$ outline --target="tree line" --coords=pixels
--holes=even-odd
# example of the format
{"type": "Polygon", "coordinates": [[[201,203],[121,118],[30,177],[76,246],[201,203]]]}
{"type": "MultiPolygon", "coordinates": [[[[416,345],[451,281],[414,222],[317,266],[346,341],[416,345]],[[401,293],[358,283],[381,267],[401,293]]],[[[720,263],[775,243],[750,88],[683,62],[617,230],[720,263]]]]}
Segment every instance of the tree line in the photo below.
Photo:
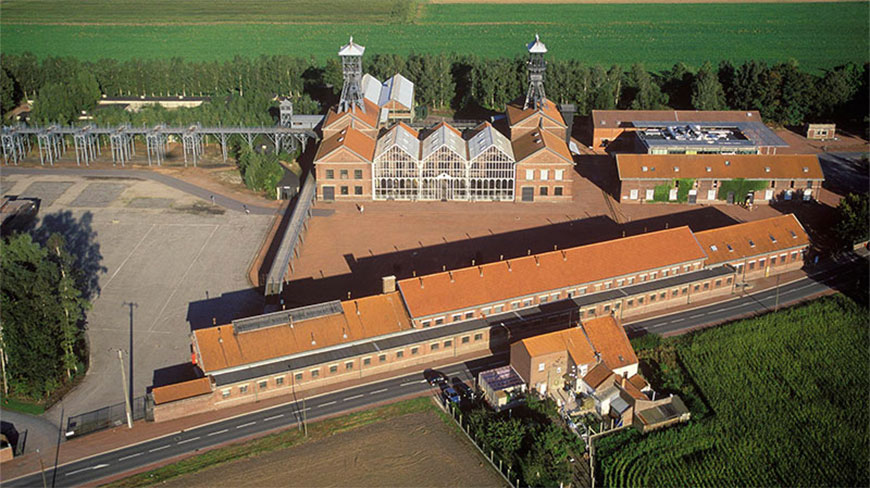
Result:
{"type": "MultiPolygon", "coordinates": [[[[30,53],[0,56],[0,99],[4,113],[24,99],[35,99],[34,120],[68,122],[77,118],[81,110],[92,110],[98,96],[210,96],[219,100],[215,107],[191,111],[190,115],[229,124],[249,123],[249,109],[259,108],[259,114],[274,106],[275,95],[289,97],[297,103],[297,112],[320,112],[322,106],[334,103],[342,84],[340,61],[336,58],[320,63],[314,60],[284,55],[266,55],[250,58],[238,56],[226,61],[194,62],[180,58],[82,61],[72,57],[50,57],[40,60],[30,53]],[[232,100],[252,96],[257,100],[241,104],[232,100]]],[[[638,109],[759,110],[766,121],[790,125],[821,120],[862,127],[866,124],[868,101],[868,65],[847,64],[818,74],[804,71],[793,61],[770,64],[760,61],[706,63],[695,70],[681,62],[662,72],[651,72],[639,63],[627,67],[588,65],[576,60],[550,59],[544,85],[549,98],[558,103],[575,103],[581,116],[595,109],[638,109]]],[[[461,114],[477,107],[485,110],[502,111],[506,103],[525,93],[527,82],[525,57],[486,59],[471,55],[437,54],[377,54],[363,58],[363,70],[383,80],[399,72],[415,83],[416,103],[438,110],[453,109],[461,114]]]]}

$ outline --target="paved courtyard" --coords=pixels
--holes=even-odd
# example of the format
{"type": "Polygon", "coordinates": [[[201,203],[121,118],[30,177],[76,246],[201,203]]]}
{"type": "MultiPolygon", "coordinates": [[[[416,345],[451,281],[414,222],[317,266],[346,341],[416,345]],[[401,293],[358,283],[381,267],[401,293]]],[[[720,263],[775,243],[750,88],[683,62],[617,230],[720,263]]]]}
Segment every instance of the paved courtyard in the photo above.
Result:
{"type": "Polygon", "coordinates": [[[75,176],[22,175],[4,175],[1,186],[4,194],[40,198],[39,225],[63,229],[76,246],[87,248],[91,268],[96,271],[100,290],[88,315],[88,336],[91,348],[89,371],[84,381],[45,416],[55,423],[62,408],[67,417],[124,401],[117,349],[125,350],[124,368],[131,378],[133,396],[143,396],[149,386],[169,381],[185,370],[178,365],[190,361],[189,335],[192,327],[211,324],[213,318],[221,321],[262,311],[262,297],[247,282],[247,270],[273,219],[268,215],[256,215],[214,207],[208,202],[156,182],[135,178],[102,178],[75,176]]]}

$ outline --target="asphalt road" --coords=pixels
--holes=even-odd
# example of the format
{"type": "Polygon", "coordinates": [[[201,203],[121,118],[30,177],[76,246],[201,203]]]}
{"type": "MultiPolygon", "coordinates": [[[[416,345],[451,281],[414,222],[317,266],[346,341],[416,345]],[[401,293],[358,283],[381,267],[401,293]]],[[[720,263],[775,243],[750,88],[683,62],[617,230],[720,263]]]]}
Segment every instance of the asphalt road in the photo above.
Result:
{"type": "Polygon", "coordinates": [[[859,261],[834,267],[814,275],[779,287],[778,292],[775,288],[741,296],[724,302],[720,302],[707,306],[632,323],[627,323],[625,327],[630,336],[645,333],[667,334],[704,325],[719,323],[745,315],[774,310],[777,306],[781,307],[833,288],[840,284],[853,284],[862,273],[867,274],[866,262],[859,261]]]}
{"type": "MultiPolygon", "coordinates": [[[[431,389],[421,372],[410,375],[327,394],[217,422],[131,446],[60,466],[57,470],[47,468],[45,475],[48,486],[75,486],[90,482],[218,444],[276,429],[298,426],[304,412],[308,421],[318,418],[421,392],[431,389]]],[[[472,371],[463,363],[438,369],[451,378],[470,380],[481,370],[499,366],[509,363],[506,354],[476,361],[472,371]]],[[[3,487],[29,487],[42,485],[41,473],[37,473],[10,481],[3,481],[3,487]]]]}
{"type": "Polygon", "coordinates": [[[213,193],[208,190],[167,175],[146,170],[65,168],[35,168],[3,167],[2,173],[9,175],[21,174],[26,175],[69,175],[99,177],[129,178],[133,177],[152,180],[200,198],[208,202],[213,196],[214,204],[235,211],[244,212],[246,207],[252,214],[267,215],[272,215],[279,211],[275,208],[248,205],[228,197],[213,193]]]}
{"type": "MultiPolygon", "coordinates": [[[[310,420],[394,399],[430,389],[421,372],[402,377],[331,393],[217,422],[74,462],[46,471],[46,480],[53,486],[73,486],[91,482],[215,445],[275,429],[297,426],[303,414],[310,420]]],[[[779,287],[778,298],[776,289],[766,290],[704,307],[628,324],[625,328],[631,333],[645,332],[663,334],[728,320],[748,314],[774,309],[777,303],[783,306],[834,288],[839,284],[854,283],[861,273],[868,273],[866,261],[842,263],[816,274],[779,287]]],[[[475,362],[473,371],[464,363],[439,369],[448,376],[465,380],[473,379],[478,371],[507,364],[508,360],[506,354],[475,362]]],[[[9,487],[42,485],[40,472],[24,477],[2,483],[9,487]]]]}

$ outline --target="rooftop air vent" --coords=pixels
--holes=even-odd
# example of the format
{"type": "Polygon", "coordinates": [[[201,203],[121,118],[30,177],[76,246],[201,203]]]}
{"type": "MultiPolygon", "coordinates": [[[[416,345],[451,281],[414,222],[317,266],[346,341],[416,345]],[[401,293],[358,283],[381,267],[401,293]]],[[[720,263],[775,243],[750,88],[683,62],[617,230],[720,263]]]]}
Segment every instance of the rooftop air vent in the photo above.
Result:
{"type": "Polygon", "coordinates": [[[337,141],[339,142],[343,142],[344,138],[345,137],[339,137],[337,141]]]}
{"type": "Polygon", "coordinates": [[[789,231],[793,239],[797,238],[797,236],[795,232],[791,230],[789,231]]]}
{"type": "Polygon", "coordinates": [[[749,241],[750,247],[754,248],[755,246],[755,242],[750,239],[749,241]]]}
{"type": "Polygon", "coordinates": [[[725,166],[730,166],[731,163],[730,160],[727,160],[724,162],[725,166]]]}
{"type": "Polygon", "coordinates": [[[730,244],[726,244],[726,246],[729,252],[733,252],[733,249],[731,245],[730,244]]]}
{"type": "Polygon", "coordinates": [[[772,243],[776,243],[777,242],[776,238],[772,235],[769,235],[769,237],[772,242],[772,243]]]}

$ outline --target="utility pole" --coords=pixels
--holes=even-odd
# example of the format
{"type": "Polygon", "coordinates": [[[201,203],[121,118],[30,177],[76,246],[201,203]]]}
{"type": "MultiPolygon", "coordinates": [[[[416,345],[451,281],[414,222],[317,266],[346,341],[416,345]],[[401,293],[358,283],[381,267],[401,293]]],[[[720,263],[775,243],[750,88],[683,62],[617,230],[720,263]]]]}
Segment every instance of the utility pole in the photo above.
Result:
{"type": "Polygon", "coordinates": [[[2,372],[3,392],[4,396],[8,394],[7,378],[6,371],[6,358],[5,349],[3,341],[2,328],[2,324],[0,324],[0,372],[2,372]]]}
{"type": "Polygon", "coordinates": [[[119,359],[122,378],[122,382],[125,402],[127,422],[128,428],[132,429],[132,416],[130,400],[128,388],[124,368],[123,358],[121,349],[118,349],[118,355],[119,359]]]}
{"type": "Polygon", "coordinates": [[[41,457],[39,448],[35,450],[39,459],[41,469],[41,473],[43,484],[43,488],[47,488],[47,483],[45,475],[44,463],[41,457]]]}
{"type": "Polygon", "coordinates": [[[308,434],[307,427],[307,418],[305,402],[305,397],[303,396],[302,400],[302,404],[303,408],[302,411],[303,417],[302,421],[303,425],[304,435],[307,439],[308,434]]]}
{"type": "Polygon", "coordinates": [[[781,274],[778,274],[776,280],[775,308],[774,311],[778,311],[779,297],[779,286],[781,274]]]}

